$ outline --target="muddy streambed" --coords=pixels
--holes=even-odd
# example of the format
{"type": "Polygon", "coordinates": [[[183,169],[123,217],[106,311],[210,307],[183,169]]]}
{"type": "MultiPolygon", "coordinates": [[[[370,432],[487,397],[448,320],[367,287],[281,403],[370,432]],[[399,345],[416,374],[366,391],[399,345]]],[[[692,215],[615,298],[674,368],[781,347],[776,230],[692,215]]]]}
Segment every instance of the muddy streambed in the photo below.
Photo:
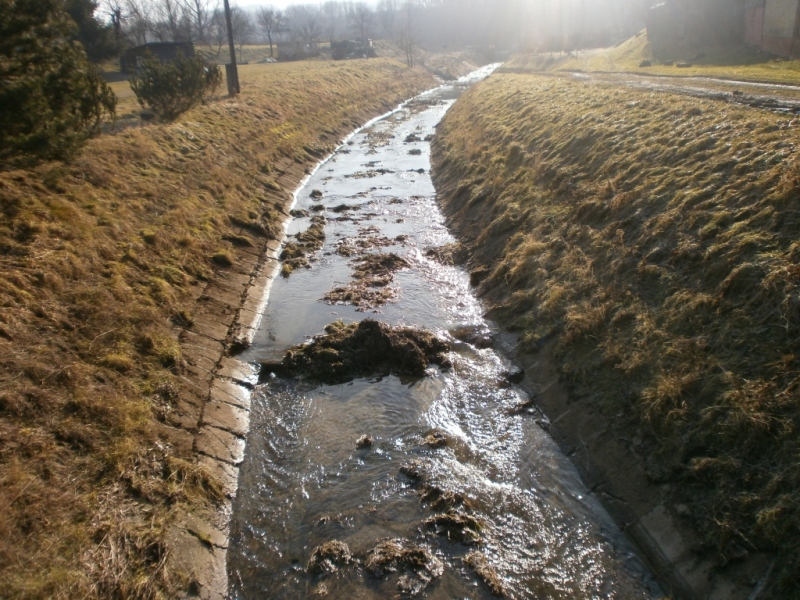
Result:
{"type": "Polygon", "coordinates": [[[437,123],[465,87],[490,73],[488,68],[454,84],[423,94],[392,114],[359,131],[312,175],[298,194],[285,257],[289,266],[273,285],[262,327],[245,359],[278,363],[289,348],[321,333],[331,322],[356,323],[368,318],[394,326],[408,326],[433,333],[448,345],[445,361],[429,367],[423,377],[381,373],[330,386],[266,373],[254,394],[251,427],[234,510],[228,562],[232,598],[388,598],[406,596],[433,598],[638,598],[661,597],[657,585],[566,458],[546,433],[547,424],[517,386],[514,366],[493,349],[493,325],[483,320],[481,303],[473,296],[466,271],[452,264],[459,253],[438,209],[429,173],[429,140],[437,123]]]}

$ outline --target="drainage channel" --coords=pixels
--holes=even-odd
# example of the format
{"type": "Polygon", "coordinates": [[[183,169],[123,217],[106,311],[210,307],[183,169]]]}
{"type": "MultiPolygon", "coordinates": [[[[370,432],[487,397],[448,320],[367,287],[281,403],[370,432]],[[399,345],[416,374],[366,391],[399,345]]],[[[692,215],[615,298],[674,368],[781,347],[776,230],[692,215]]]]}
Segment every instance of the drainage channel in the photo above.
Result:
{"type": "Polygon", "coordinates": [[[519,372],[493,347],[496,332],[471,290],[468,273],[457,265],[461,251],[445,226],[429,174],[429,141],[439,120],[465,88],[491,74],[489,66],[457,82],[423,94],[357,132],[311,176],[299,193],[288,232],[290,243],[313,249],[306,255],[288,253],[284,275],[274,282],[259,334],[244,359],[277,364],[290,347],[304,343],[334,322],[355,323],[367,319],[432,333],[448,344],[447,360],[420,376],[375,375],[329,386],[278,376],[266,368],[252,401],[251,426],[233,512],[228,564],[231,598],[384,598],[413,596],[428,598],[660,598],[660,588],[546,431],[547,423],[515,383],[519,372]]]}

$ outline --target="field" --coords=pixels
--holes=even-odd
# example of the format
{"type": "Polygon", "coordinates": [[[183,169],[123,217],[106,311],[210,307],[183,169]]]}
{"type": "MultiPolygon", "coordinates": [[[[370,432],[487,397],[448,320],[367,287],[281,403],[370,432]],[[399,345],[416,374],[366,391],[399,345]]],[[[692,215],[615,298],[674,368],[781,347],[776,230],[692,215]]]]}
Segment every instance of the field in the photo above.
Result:
{"type": "Polygon", "coordinates": [[[785,116],[715,101],[559,77],[511,73],[496,75],[467,93],[445,117],[434,143],[434,170],[443,205],[456,233],[471,246],[473,276],[493,318],[520,334],[525,351],[533,353],[553,342],[560,379],[574,399],[587,400],[629,439],[636,439],[650,482],[670,485],[671,502],[687,507],[683,515],[703,534],[707,550],[726,566],[757,550],[775,553],[781,597],[795,597],[800,589],[800,385],[800,166],[796,154],[800,139],[797,123],[785,116]]]}
{"type": "Polygon", "coordinates": [[[72,163],[46,163],[35,168],[0,171],[0,504],[0,594],[3,598],[171,598],[191,584],[184,573],[170,571],[164,533],[177,514],[213,504],[222,497],[219,480],[196,463],[190,442],[176,432],[173,409],[189,379],[176,335],[191,324],[202,283],[232,265],[260,239],[278,236],[289,192],[276,182],[286,171],[299,173],[335,147],[337,140],[360,123],[435,83],[429,74],[384,58],[366,61],[247,65],[241,68],[242,94],[234,99],[219,97],[170,123],[143,122],[125,81],[113,84],[120,96],[119,122],[91,142],[72,163]]]}
{"type": "Polygon", "coordinates": [[[515,58],[505,66],[509,71],[534,71],[553,70],[599,72],[620,72],[644,75],[706,77],[771,83],[800,85],[800,59],[789,60],[768,55],[745,46],[706,47],[698,50],[681,50],[667,51],[655,56],[644,32],[643,32],[613,48],[584,50],[568,54],[558,54],[522,55],[515,58]],[[680,69],[675,65],[681,61],[692,66],[680,69]],[[639,67],[644,60],[652,62],[651,67],[639,67]],[[668,60],[674,64],[665,65],[668,60]]]}

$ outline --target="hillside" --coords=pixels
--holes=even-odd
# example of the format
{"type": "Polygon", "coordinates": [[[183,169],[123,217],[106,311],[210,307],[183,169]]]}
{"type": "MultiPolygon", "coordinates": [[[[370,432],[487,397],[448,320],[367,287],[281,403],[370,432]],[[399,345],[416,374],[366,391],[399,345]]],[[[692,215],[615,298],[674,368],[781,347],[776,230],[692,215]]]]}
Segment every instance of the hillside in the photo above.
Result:
{"type": "Polygon", "coordinates": [[[711,100],[558,77],[499,73],[467,93],[445,117],[433,145],[434,173],[443,207],[456,234],[471,247],[473,277],[492,317],[519,336],[521,354],[550,356],[569,397],[551,417],[579,413],[585,418],[579,437],[588,450],[587,462],[609,450],[596,439],[609,440],[635,461],[617,463],[620,477],[630,479],[638,467],[658,495],[666,496],[675,520],[702,534],[702,553],[719,569],[735,575],[746,556],[778,556],[773,581],[779,581],[780,597],[794,597],[800,589],[800,466],[796,460],[800,450],[800,343],[800,244],[800,169],[795,152],[800,140],[796,123],[785,116],[711,100]]]}
{"type": "Polygon", "coordinates": [[[234,99],[218,98],[169,124],[139,122],[131,97],[121,100],[122,119],[115,131],[93,139],[72,164],[49,163],[30,170],[0,170],[0,507],[0,594],[4,598],[170,598],[196,584],[186,574],[170,569],[166,533],[177,514],[199,510],[221,500],[226,491],[217,476],[196,461],[191,439],[198,423],[194,406],[201,367],[188,361],[178,335],[193,328],[205,308],[195,303],[207,282],[214,278],[250,278],[238,268],[281,234],[293,189],[310,166],[334,148],[340,138],[361,123],[435,83],[430,75],[387,59],[364,61],[250,65],[242,70],[242,94],[234,99]]]}

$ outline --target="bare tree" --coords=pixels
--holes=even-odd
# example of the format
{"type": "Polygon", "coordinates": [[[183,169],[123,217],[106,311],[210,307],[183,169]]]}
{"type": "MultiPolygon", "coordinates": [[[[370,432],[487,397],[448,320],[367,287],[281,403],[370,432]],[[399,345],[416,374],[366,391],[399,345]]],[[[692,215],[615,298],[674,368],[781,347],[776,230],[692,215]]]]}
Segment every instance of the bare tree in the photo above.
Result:
{"type": "Polygon", "coordinates": [[[348,18],[350,21],[351,27],[354,31],[359,39],[366,40],[369,36],[373,21],[373,13],[369,6],[364,2],[356,2],[348,5],[348,18]]]}
{"type": "Polygon", "coordinates": [[[273,7],[262,7],[257,10],[256,15],[256,20],[261,30],[267,38],[270,46],[270,57],[274,57],[273,50],[273,38],[279,33],[283,32],[286,27],[285,18],[283,14],[280,10],[273,7]]]}
{"type": "Polygon", "coordinates": [[[396,0],[380,0],[378,7],[378,12],[381,23],[383,34],[385,38],[390,39],[394,38],[394,26],[396,18],[397,8],[397,4],[396,0]]]}
{"type": "Polygon", "coordinates": [[[222,9],[218,8],[214,10],[211,16],[209,24],[209,33],[211,40],[218,48],[216,53],[219,58],[223,47],[227,42],[227,27],[224,12],[222,9]]]}
{"type": "Polygon", "coordinates": [[[140,45],[148,42],[148,34],[153,32],[155,19],[152,4],[146,0],[126,0],[123,6],[124,13],[122,17],[125,22],[126,34],[133,45],[140,45]]]}
{"type": "Polygon", "coordinates": [[[254,32],[253,22],[249,13],[237,6],[231,8],[231,19],[234,41],[238,45],[239,53],[239,62],[243,63],[243,46],[251,41],[252,36],[254,32]]]}
{"type": "Polygon", "coordinates": [[[334,0],[328,0],[322,4],[321,10],[324,22],[324,28],[328,36],[329,42],[333,43],[336,39],[340,21],[343,13],[343,8],[342,3],[334,0]]]}
{"type": "Polygon", "coordinates": [[[312,5],[291,5],[286,10],[286,15],[292,33],[307,44],[312,45],[318,40],[322,33],[320,19],[320,15],[318,9],[312,5]]]}
{"type": "Polygon", "coordinates": [[[205,0],[182,0],[185,12],[192,18],[197,41],[202,44],[208,44],[209,31],[211,18],[214,12],[219,6],[219,1],[205,0]]]}
{"type": "Polygon", "coordinates": [[[406,0],[402,9],[402,29],[400,43],[405,52],[407,65],[410,68],[414,66],[414,57],[416,42],[416,32],[415,23],[416,3],[412,0],[406,0]]]}
{"type": "Polygon", "coordinates": [[[157,20],[156,25],[157,29],[156,34],[162,42],[170,39],[173,41],[189,41],[191,38],[191,20],[185,9],[185,5],[177,0],[159,0],[153,3],[157,20]]]}

